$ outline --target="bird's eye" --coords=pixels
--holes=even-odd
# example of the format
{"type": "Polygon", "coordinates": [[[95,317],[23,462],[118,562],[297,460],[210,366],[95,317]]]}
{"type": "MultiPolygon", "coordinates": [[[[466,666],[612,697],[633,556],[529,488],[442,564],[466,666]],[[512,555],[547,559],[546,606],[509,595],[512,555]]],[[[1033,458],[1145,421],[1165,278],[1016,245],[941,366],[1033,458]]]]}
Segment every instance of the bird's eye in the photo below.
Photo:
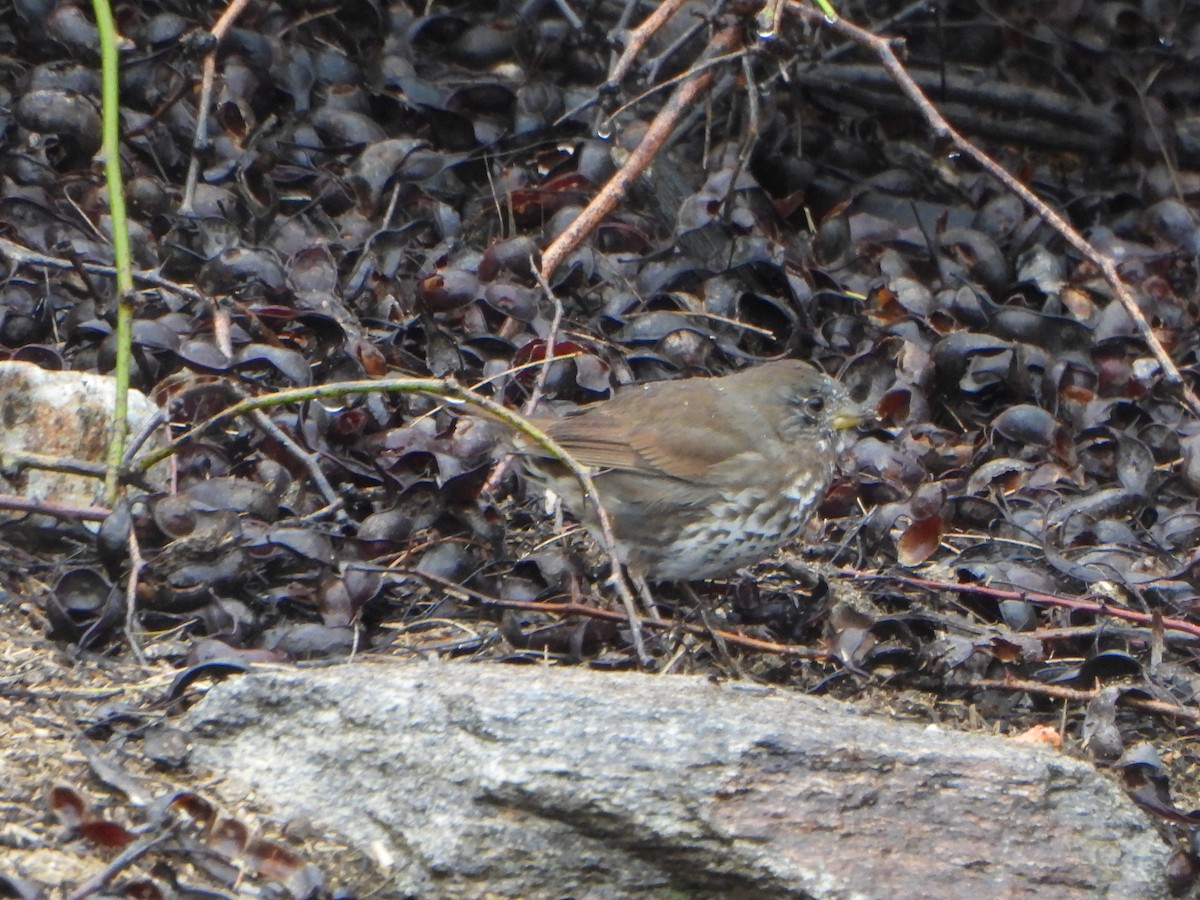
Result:
{"type": "Polygon", "coordinates": [[[812,397],[807,401],[807,405],[810,410],[815,413],[819,413],[825,408],[825,400],[821,397],[812,397]]]}

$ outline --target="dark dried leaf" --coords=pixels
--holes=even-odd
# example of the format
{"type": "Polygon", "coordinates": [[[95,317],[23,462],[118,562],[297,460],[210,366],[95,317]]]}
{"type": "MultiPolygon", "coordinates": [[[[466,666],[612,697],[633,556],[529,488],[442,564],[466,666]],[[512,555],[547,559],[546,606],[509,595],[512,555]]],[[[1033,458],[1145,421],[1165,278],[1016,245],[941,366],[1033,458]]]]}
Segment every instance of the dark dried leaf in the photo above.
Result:
{"type": "Polygon", "coordinates": [[[119,849],[133,842],[136,836],[127,829],[116,823],[104,820],[95,819],[81,823],[76,830],[79,835],[99,847],[110,850],[119,849]]]}
{"type": "Polygon", "coordinates": [[[476,275],[462,269],[446,269],[420,281],[417,286],[416,297],[422,308],[431,312],[444,312],[456,310],[483,297],[483,289],[476,275]]]}
{"type": "Polygon", "coordinates": [[[175,350],[182,360],[190,366],[201,371],[220,372],[227,370],[233,361],[210,340],[183,340],[175,350]]]}
{"type": "MultiPolygon", "coordinates": [[[[246,516],[268,522],[274,521],[278,515],[279,508],[277,498],[267,487],[245,479],[230,477],[218,477],[196,482],[188,486],[186,496],[202,508],[233,511],[246,516]]],[[[155,506],[156,517],[161,502],[155,506]]]]}
{"type": "Polygon", "coordinates": [[[77,150],[81,158],[91,157],[99,149],[101,141],[101,116],[92,99],[71,91],[56,89],[29,91],[19,98],[13,110],[18,122],[30,131],[42,134],[56,135],[77,145],[77,150]]]}
{"type": "Polygon", "coordinates": [[[944,522],[940,515],[935,514],[922,519],[915,519],[909,523],[897,543],[898,553],[898,561],[902,566],[911,567],[916,566],[925,561],[936,551],[940,543],[944,529],[944,522]]]}
{"type": "MultiPolygon", "coordinates": [[[[231,659],[222,659],[218,661],[207,661],[192,666],[176,675],[166,695],[167,699],[171,701],[179,699],[190,685],[199,679],[205,677],[214,677],[221,678],[231,674],[239,674],[248,671],[250,667],[247,663],[231,659]]],[[[230,648],[231,655],[235,652],[230,648]]]]}
{"type": "Polygon", "coordinates": [[[69,785],[55,785],[48,790],[47,805],[56,816],[61,824],[68,828],[76,828],[82,823],[89,813],[89,805],[81,793],[69,785]]]}
{"type": "Polygon", "coordinates": [[[261,344],[252,344],[240,349],[236,355],[236,365],[240,367],[251,367],[264,363],[272,367],[294,384],[302,387],[312,384],[312,374],[308,363],[301,354],[285,348],[261,344]]]}
{"type": "Polygon", "coordinates": [[[169,807],[185,815],[203,829],[207,829],[217,815],[215,807],[207,800],[192,791],[182,791],[171,797],[169,807]]]}
{"type": "Polygon", "coordinates": [[[263,638],[263,646],[286,654],[289,659],[296,660],[339,658],[348,656],[356,646],[355,629],[345,626],[332,626],[312,623],[271,629],[263,638]]]}
{"type": "Polygon", "coordinates": [[[1068,433],[1064,426],[1049,413],[1038,407],[1027,404],[1021,404],[1007,409],[993,420],[993,426],[997,432],[1006,438],[1020,444],[1034,444],[1054,449],[1060,457],[1068,446],[1068,433]]]}

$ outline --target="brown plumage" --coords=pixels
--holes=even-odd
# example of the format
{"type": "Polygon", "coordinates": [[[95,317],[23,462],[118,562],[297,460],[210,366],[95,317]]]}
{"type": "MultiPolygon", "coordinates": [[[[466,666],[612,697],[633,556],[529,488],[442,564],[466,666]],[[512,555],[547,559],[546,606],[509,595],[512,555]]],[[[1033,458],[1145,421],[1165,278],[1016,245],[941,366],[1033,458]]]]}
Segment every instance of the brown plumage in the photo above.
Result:
{"type": "MultiPolygon", "coordinates": [[[[722,576],[771,554],[803,528],[832,479],[839,445],[838,432],[861,422],[865,414],[840,384],[801,361],[776,361],[721,377],[642,384],[557,419],[538,418],[533,421],[590,471],[609,515],[623,556],[634,572],[656,581],[701,579],[722,576]]],[[[520,450],[528,472],[560,496],[565,507],[595,533],[597,522],[575,479],[558,463],[522,442],[520,450]]]]}

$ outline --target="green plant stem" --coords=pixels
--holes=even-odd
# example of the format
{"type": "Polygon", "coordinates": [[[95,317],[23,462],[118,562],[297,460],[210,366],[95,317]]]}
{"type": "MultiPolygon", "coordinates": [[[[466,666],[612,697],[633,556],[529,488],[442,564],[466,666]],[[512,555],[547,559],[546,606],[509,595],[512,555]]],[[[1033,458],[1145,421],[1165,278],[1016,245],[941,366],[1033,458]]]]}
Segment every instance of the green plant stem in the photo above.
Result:
{"type": "Polygon", "coordinates": [[[442,397],[454,403],[471,406],[525,434],[558,461],[582,475],[581,482],[590,499],[594,496],[594,488],[589,477],[569,455],[543,432],[532,425],[519,414],[448,379],[403,377],[340,382],[283,390],[256,397],[248,397],[229,406],[175,438],[170,444],[140,456],[129,465],[131,472],[144,472],[175,453],[178,447],[209,429],[252,412],[292,403],[300,403],[375,392],[422,393],[442,397]]]}
{"type": "Polygon", "coordinates": [[[120,164],[119,64],[116,29],[108,0],[93,0],[100,45],[102,68],[102,111],[103,131],[102,152],[104,159],[111,224],[117,295],[115,390],[111,436],[106,464],[105,495],[108,505],[114,504],[118,496],[120,471],[128,429],[127,421],[134,291],[129,237],[120,164]]]}
{"type": "Polygon", "coordinates": [[[829,22],[833,22],[838,19],[838,15],[831,3],[826,0],[815,0],[816,4],[829,22]]]}

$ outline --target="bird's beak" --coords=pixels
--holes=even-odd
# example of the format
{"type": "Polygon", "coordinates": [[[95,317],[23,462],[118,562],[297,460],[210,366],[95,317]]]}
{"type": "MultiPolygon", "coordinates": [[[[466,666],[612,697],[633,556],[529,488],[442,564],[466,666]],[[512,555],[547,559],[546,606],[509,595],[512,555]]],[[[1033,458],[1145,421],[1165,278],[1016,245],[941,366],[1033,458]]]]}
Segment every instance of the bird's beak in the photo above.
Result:
{"type": "Polygon", "coordinates": [[[833,427],[837,430],[846,430],[857,426],[874,418],[874,414],[864,406],[848,400],[845,405],[834,413],[832,417],[833,427]]]}

